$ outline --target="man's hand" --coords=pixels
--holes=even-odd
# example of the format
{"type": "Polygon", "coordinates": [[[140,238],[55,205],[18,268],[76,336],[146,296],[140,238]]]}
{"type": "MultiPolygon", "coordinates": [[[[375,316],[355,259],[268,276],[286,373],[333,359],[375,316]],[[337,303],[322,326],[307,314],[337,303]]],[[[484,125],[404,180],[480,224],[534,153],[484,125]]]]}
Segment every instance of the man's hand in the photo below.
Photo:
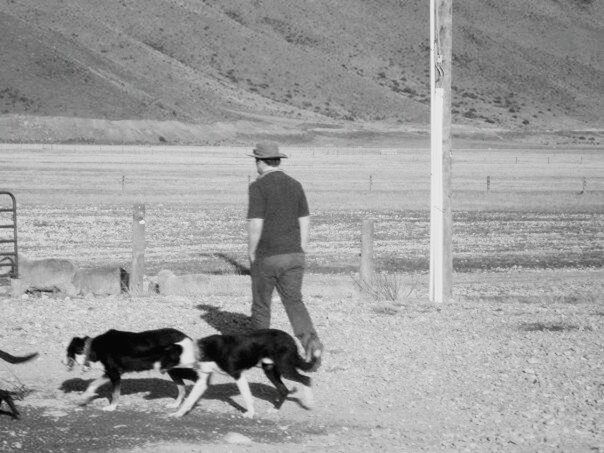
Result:
{"type": "Polygon", "coordinates": [[[256,252],[258,244],[259,243],[263,227],[264,220],[260,218],[253,218],[248,220],[248,256],[250,260],[250,263],[254,263],[256,256],[256,252]]]}
{"type": "Polygon", "coordinates": [[[306,253],[308,249],[308,244],[310,224],[310,217],[308,216],[298,218],[300,230],[300,234],[301,246],[302,250],[306,253]]]}

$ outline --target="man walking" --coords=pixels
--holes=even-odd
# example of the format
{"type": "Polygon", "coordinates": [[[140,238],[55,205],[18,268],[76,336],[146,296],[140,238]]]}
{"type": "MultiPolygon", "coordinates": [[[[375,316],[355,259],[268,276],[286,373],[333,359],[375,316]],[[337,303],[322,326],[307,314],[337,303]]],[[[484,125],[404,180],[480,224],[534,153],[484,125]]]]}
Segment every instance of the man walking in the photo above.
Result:
{"type": "Polygon", "coordinates": [[[305,252],[308,242],[310,219],[307,201],[302,185],[296,180],[282,171],[279,167],[282,158],[286,158],[275,143],[259,143],[253,150],[258,177],[249,187],[248,222],[248,250],[251,267],[252,289],[253,298],[251,311],[253,328],[260,329],[270,328],[272,292],[276,289],[281,299],[295,335],[300,341],[305,350],[307,360],[315,356],[319,365],[323,348],[306,307],[302,299],[302,284],[305,265],[305,252]]]}

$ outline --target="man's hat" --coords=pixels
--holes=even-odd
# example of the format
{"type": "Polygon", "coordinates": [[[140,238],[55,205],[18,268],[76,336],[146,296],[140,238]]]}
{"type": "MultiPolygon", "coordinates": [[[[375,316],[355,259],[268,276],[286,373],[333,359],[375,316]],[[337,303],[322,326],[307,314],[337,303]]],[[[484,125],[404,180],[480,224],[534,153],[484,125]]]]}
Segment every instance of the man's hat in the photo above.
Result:
{"type": "Polygon", "coordinates": [[[253,154],[249,154],[248,156],[257,158],[258,159],[262,159],[287,158],[287,155],[279,152],[279,148],[276,143],[268,142],[258,143],[253,150],[253,154]]]}

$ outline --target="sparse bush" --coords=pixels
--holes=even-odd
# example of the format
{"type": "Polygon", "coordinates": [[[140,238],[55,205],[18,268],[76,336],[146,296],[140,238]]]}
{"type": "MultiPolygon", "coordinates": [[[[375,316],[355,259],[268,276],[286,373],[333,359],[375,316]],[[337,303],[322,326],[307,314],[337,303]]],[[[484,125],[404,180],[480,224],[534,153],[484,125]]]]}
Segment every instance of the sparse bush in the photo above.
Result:
{"type": "Polygon", "coordinates": [[[355,284],[361,292],[369,296],[374,302],[383,302],[402,303],[402,301],[410,296],[415,289],[415,284],[408,286],[404,283],[402,277],[396,274],[390,274],[386,272],[377,272],[372,275],[369,281],[353,275],[353,280],[355,284]]]}
{"type": "Polygon", "coordinates": [[[234,83],[238,83],[239,81],[234,72],[234,69],[230,69],[226,71],[226,74],[224,74],[230,81],[234,83]]]}
{"type": "Polygon", "coordinates": [[[164,44],[160,42],[154,41],[148,40],[150,41],[143,41],[144,43],[145,44],[158,52],[162,53],[166,53],[165,52],[164,44]]]}
{"type": "Polygon", "coordinates": [[[229,10],[225,11],[225,13],[229,18],[242,25],[246,25],[242,15],[238,12],[233,10],[229,10]]]}

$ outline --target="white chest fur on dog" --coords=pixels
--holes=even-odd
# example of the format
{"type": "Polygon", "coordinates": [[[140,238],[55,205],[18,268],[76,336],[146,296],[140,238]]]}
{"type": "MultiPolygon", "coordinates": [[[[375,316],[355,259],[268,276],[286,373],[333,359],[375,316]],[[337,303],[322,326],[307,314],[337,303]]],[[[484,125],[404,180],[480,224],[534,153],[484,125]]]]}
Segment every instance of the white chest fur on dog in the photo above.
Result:
{"type": "Polygon", "coordinates": [[[179,367],[190,367],[197,363],[197,347],[194,341],[190,338],[184,338],[181,342],[175,343],[182,347],[182,352],[180,358],[180,362],[179,367]]]}

